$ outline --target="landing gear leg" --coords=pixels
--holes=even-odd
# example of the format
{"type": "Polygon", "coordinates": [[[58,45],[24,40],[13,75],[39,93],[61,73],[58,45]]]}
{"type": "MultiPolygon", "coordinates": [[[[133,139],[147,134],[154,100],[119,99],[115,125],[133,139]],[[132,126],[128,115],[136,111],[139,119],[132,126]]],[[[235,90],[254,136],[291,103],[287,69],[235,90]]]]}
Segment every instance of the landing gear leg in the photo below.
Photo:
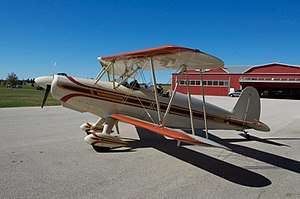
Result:
{"type": "Polygon", "coordinates": [[[112,129],[114,125],[116,125],[117,133],[119,133],[119,129],[117,124],[117,120],[111,117],[108,117],[104,119],[100,119],[97,123],[93,124],[89,123],[86,123],[81,126],[81,129],[85,131],[87,135],[84,139],[88,144],[92,145],[93,149],[97,152],[106,152],[113,148],[123,147],[124,146],[128,146],[128,143],[124,141],[120,138],[118,136],[114,136],[110,135],[114,131],[112,129]]]}
{"type": "Polygon", "coordinates": [[[110,134],[112,131],[113,126],[114,126],[117,121],[117,120],[114,119],[110,117],[108,117],[105,121],[103,125],[103,128],[102,133],[110,134]]]}
{"type": "MultiPolygon", "coordinates": [[[[102,122],[101,125],[103,124],[103,128],[102,132],[103,134],[107,134],[109,135],[112,131],[113,126],[115,125],[117,121],[115,119],[108,117],[110,118],[105,118],[107,119],[103,122],[102,123],[103,119],[101,122],[102,122]]],[[[92,145],[93,149],[97,152],[106,152],[110,151],[111,148],[109,147],[104,147],[96,146],[92,145]]],[[[118,131],[119,133],[118,129],[119,130],[117,126],[117,133],[118,131]]]]}

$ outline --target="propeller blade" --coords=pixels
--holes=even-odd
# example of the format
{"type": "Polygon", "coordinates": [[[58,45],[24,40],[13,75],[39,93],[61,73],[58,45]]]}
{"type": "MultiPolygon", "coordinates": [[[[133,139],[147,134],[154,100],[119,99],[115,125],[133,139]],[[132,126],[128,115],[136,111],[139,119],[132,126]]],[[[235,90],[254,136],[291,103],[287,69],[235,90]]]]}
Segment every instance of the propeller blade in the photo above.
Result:
{"type": "Polygon", "coordinates": [[[42,103],[41,108],[43,108],[48,96],[51,89],[51,85],[49,84],[47,84],[47,85],[44,97],[42,103]]]}
{"type": "Polygon", "coordinates": [[[52,77],[54,77],[56,68],[56,62],[54,62],[52,69],[52,77]]]}

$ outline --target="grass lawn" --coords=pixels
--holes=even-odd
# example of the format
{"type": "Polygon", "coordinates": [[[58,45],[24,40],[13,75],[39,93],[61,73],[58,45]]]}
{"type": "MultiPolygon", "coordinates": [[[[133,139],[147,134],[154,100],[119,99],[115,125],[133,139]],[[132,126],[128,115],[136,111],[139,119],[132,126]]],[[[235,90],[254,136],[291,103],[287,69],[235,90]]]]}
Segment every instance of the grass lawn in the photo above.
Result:
{"type": "MultiPolygon", "coordinates": [[[[43,90],[37,90],[35,85],[33,88],[30,83],[27,85],[23,85],[23,88],[7,88],[1,85],[0,88],[0,108],[3,107],[17,107],[36,106],[41,106],[42,101],[45,91],[43,90]]],[[[46,103],[45,106],[60,105],[59,101],[54,99],[53,98],[49,92],[49,95],[46,103]]]]}
{"type": "MultiPolygon", "coordinates": [[[[0,108],[5,107],[18,107],[37,106],[41,106],[42,101],[45,93],[45,90],[37,90],[36,88],[36,84],[33,88],[30,83],[22,86],[24,87],[22,88],[7,88],[4,86],[0,85],[0,108]]],[[[48,98],[45,104],[45,106],[47,106],[60,105],[59,101],[54,99],[51,94],[52,93],[49,93],[48,98]]],[[[168,85],[164,85],[163,87],[165,91],[166,91],[172,87],[168,85]]]]}

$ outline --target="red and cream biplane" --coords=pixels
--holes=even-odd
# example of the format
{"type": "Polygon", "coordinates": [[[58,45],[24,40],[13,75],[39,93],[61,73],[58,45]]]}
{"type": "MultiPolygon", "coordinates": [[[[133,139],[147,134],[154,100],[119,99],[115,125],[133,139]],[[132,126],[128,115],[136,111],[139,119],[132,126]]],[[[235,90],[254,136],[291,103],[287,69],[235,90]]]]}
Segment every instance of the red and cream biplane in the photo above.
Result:
{"type": "Polygon", "coordinates": [[[65,75],[44,76],[34,79],[39,86],[46,88],[46,92],[42,104],[42,108],[50,91],[54,98],[59,100],[63,107],[69,108],[81,112],[89,112],[101,118],[95,123],[85,122],[80,128],[89,134],[83,139],[97,151],[103,151],[119,147],[127,146],[127,142],[117,136],[111,135],[113,126],[116,126],[116,130],[119,135],[118,121],[128,123],[174,139],[178,140],[178,143],[183,142],[201,145],[207,145],[221,147],[223,146],[208,139],[207,134],[208,129],[220,129],[244,131],[248,129],[253,129],[261,131],[270,131],[269,127],[260,121],[260,98],[255,88],[251,87],[247,87],[242,93],[234,108],[230,111],[205,102],[204,93],[202,99],[196,98],[191,96],[189,86],[188,75],[185,71],[192,69],[197,69],[201,72],[206,69],[221,68],[225,65],[220,59],[197,50],[183,47],[173,46],[165,46],[132,52],[110,56],[101,57],[97,58],[103,67],[95,79],[76,78],[65,75]],[[177,70],[178,78],[174,90],[170,91],[166,93],[159,89],[156,80],[156,70],[177,70]],[[142,86],[135,81],[128,85],[127,81],[132,79],[136,80],[137,75],[142,74],[146,70],[151,71],[153,86],[151,89],[142,86]],[[177,92],[178,85],[184,75],[187,83],[187,95],[182,94],[177,92]],[[205,129],[206,134],[206,138],[195,135],[195,129],[205,129]],[[177,129],[191,129],[191,134],[177,129]],[[105,74],[107,78],[107,82],[101,80],[105,74]]]}

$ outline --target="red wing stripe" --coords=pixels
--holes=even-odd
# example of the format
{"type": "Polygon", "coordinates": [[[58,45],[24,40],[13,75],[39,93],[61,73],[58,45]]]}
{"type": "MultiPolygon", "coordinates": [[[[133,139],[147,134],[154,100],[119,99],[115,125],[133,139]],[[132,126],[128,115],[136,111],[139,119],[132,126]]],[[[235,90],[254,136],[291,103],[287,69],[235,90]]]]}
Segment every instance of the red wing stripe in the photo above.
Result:
{"type": "Polygon", "coordinates": [[[140,50],[132,52],[128,52],[126,53],[109,56],[105,56],[101,57],[101,59],[107,61],[111,61],[124,58],[128,59],[133,58],[137,58],[153,56],[157,56],[161,55],[170,54],[176,53],[181,51],[181,52],[185,51],[198,52],[197,50],[183,47],[170,45],[168,46],[164,46],[153,48],[148,49],[144,50],[140,50]]]}
{"type": "Polygon", "coordinates": [[[197,140],[185,133],[172,130],[166,127],[161,127],[157,125],[144,121],[130,117],[118,114],[112,114],[111,117],[118,120],[146,129],[162,135],[182,141],[197,144],[207,144],[197,140]]]}

